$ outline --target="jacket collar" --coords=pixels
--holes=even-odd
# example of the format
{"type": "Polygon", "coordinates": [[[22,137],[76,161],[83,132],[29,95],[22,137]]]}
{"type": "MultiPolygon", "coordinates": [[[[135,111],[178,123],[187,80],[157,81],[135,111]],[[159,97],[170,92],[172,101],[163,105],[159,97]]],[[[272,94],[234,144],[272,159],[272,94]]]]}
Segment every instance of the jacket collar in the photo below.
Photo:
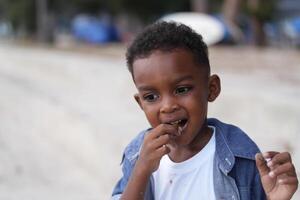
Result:
{"type": "Polygon", "coordinates": [[[208,125],[216,127],[216,155],[219,162],[219,166],[223,173],[227,174],[231,171],[234,166],[236,157],[253,160],[255,160],[255,154],[260,151],[257,146],[242,130],[235,126],[228,124],[226,124],[214,118],[211,118],[207,120],[208,125]]]}

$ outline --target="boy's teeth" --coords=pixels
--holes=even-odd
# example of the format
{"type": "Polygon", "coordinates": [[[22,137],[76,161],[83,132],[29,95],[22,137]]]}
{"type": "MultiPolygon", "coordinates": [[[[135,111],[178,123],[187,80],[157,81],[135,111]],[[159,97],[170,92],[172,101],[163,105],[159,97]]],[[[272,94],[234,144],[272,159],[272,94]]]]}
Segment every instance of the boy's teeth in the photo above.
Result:
{"type": "Polygon", "coordinates": [[[177,124],[181,122],[181,120],[176,120],[178,121],[170,122],[171,125],[173,125],[177,124]]]}

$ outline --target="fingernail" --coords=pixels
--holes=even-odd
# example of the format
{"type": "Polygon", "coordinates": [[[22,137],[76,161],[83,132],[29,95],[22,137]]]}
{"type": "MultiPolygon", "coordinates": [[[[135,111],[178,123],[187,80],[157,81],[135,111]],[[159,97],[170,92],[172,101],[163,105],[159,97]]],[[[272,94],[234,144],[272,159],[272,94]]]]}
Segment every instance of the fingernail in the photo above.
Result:
{"type": "Polygon", "coordinates": [[[268,158],[269,157],[269,153],[266,152],[261,155],[265,158],[268,158]]]}
{"type": "Polygon", "coordinates": [[[270,162],[271,160],[271,158],[265,158],[266,163],[267,162],[270,162]]]}
{"type": "Polygon", "coordinates": [[[268,167],[272,167],[273,166],[273,162],[271,161],[267,161],[267,165],[268,167]]]}
{"type": "Polygon", "coordinates": [[[182,129],[179,125],[178,130],[178,135],[180,136],[182,133],[182,129]]]}
{"type": "Polygon", "coordinates": [[[273,178],[275,177],[275,174],[272,170],[270,173],[269,171],[269,176],[273,178]]]}

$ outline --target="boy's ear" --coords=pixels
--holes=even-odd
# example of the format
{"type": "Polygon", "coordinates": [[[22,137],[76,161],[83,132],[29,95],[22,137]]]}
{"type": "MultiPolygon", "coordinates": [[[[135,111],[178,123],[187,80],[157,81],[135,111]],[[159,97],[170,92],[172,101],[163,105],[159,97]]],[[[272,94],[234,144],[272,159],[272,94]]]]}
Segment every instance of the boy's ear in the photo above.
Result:
{"type": "Polygon", "coordinates": [[[143,110],[143,109],[140,98],[138,94],[135,94],[134,97],[136,101],[139,105],[142,110],[143,110]]]}
{"type": "Polygon", "coordinates": [[[209,77],[209,83],[208,87],[209,91],[208,96],[208,101],[211,102],[212,102],[217,98],[221,91],[221,87],[220,78],[216,75],[214,74],[209,77]]]}

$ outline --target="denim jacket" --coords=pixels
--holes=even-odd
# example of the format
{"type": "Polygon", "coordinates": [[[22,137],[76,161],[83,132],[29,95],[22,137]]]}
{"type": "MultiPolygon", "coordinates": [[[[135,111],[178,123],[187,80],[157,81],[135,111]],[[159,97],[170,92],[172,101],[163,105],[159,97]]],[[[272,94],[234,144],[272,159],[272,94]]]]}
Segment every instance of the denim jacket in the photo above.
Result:
{"type": "MultiPolygon", "coordinates": [[[[260,178],[255,162],[255,154],[259,152],[257,145],[240,129],[238,127],[224,123],[216,119],[211,118],[207,120],[209,126],[214,126],[216,129],[215,138],[216,136],[216,149],[214,159],[213,179],[215,195],[217,200],[264,200],[266,197],[261,183],[260,178]]],[[[136,161],[139,155],[139,153],[145,134],[151,129],[149,129],[142,132],[126,147],[123,155],[122,164],[123,177],[118,182],[113,191],[112,200],[118,199],[121,197],[122,193],[126,186],[136,161]]],[[[154,184],[152,175],[147,185],[144,200],[154,200],[153,184],[154,184]]],[[[201,188],[199,188],[199,192],[201,192],[201,188]]]]}

